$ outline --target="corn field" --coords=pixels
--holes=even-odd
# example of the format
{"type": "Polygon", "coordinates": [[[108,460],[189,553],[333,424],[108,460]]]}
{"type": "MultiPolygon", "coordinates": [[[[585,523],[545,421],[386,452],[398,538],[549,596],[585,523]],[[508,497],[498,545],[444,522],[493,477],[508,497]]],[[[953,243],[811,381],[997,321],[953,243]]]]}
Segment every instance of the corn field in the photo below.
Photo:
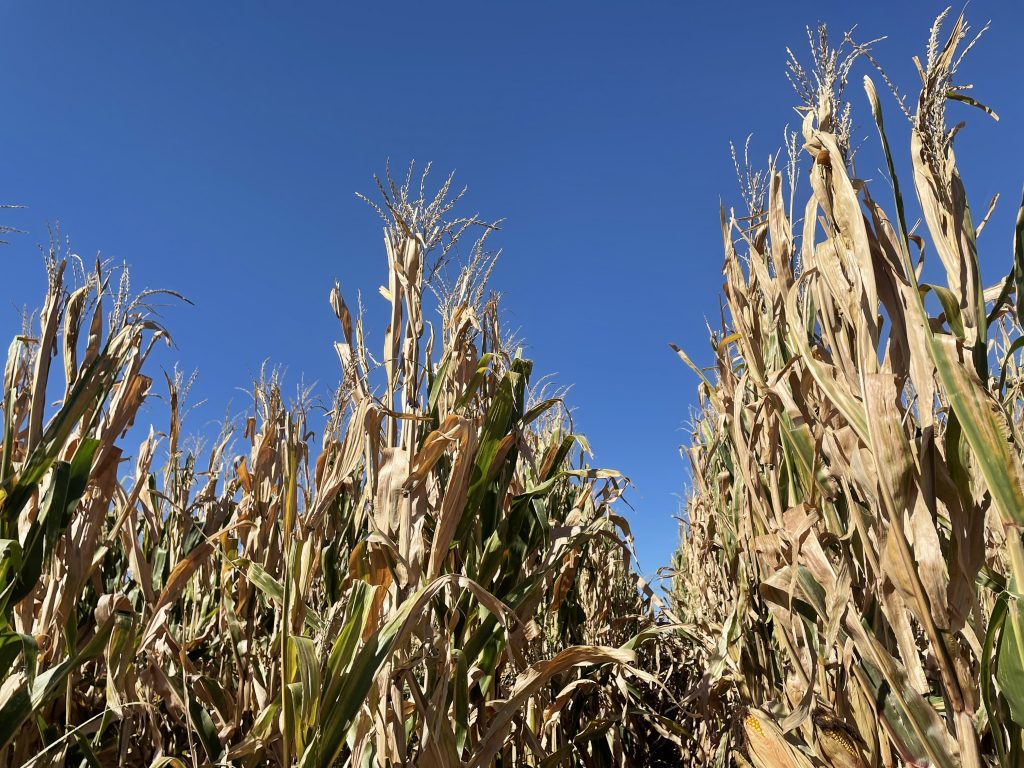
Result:
{"type": "Polygon", "coordinates": [[[692,442],[684,451],[692,478],[666,600],[637,575],[623,497],[630,481],[617,470],[597,467],[560,390],[533,370],[516,338],[502,330],[500,302],[488,285],[497,256],[487,244],[497,225],[455,213],[462,197],[449,176],[431,193],[429,172],[382,178],[369,205],[383,223],[383,348],[371,349],[362,300],[350,307],[339,284],[322,287],[336,318],[337,385],[325,406],[312,387],[289,391],[281,373],[266,366],[248,390],[245,412],[203,443],[186,420],[192,380],[177,372],[155,374],[152,351],[171,339],[154,302],[185,299],[172,291],[132,292],[127,269],[86,263],[54,241],[44,258],[48,290],[9,347],[4,375],[0,502],[0,767],[423,766],[427,768],[673,766],[781,768],[1015,768],[1024,764],[1024,201],[1013,232],[982,237],[996,201],[976,223],[955,158],[947,107],[995,115],[958,84],[958,68],[978,37],[946,12],[935,21],[917,66],[921,91],[913,111],[875,59],[873,43],[831,43],[823,26],[811,34],[812,62],[788,61],[803,123],[764,171],[736,159],[746,212],[721,211],[725,284],[721,329],[710,333],[714,364],[705,369],[675,349],[700,378],[692,442]],[[877,201],[856,169],[861,123],[886,170],[877,201]],[[981,279],[981,241],[1007,276],[987,288],[981,279]],[[908,126],[911,181],[900,184],[893,159],[908,126]],[[140,423],[146,404],[160,403],[158,424],[140,423]],[[866,68],[862,95],[849,87],[854,67],[866,68]]]}
{"type": "Polygon", "coordinates": [[[486,288],[494,258],[484,245],[491,226],[451,216],[450,178],[433,197],[412,185],[387,178],[380,186],[387,270],[382,293],[391,312],[379,361],[366,346],[362,312],[352,313],[337,285],[328,294],[338,321],[339,384],[325,416],[306,391],[287,401],[279,375],[267,371],[254,383],[245,423],[228,424],[206,452],[184,447],[189,380],[168,374],[158,386],[146,371],[150,352],[168,336],[150,307],[154,292],[131,296],[128,279],[51,249],[46,261],[48,288],[40,313],[11,344],[5,371],[0,544],[0,762],[4,765],[279,766],[363,766],[618,765],[628,760],[655,763],[679,748],[679,726],[646,702],[660,699],[662,624],[655,621],[654,593],[631,572],[631,533],[615,506],[627,482],[618,472],[590,467],[586,439],[575,433],[559,392],[531,386],[531,365],[500,330],[497,301],[486,288]],[[166,405],[166,423],[132,429],[141,405],[158,389],[166,405]],[[442,279],[456,242],[480,235],[453,280],[442,279]],[[127,434],[142,434],[140,445],[125,446],[127,434]]]}
{"type": "Polygon", "coordinates": [[[704,370],[680,353],[702,378],[692,443],[686,451],[693,477],[672,589],[674,615],[688,627],[701,680],[682,693],[692,737],[685,742],[686,764],[769,768],[921,766],[1024,766],[1024,488],[1021,365],[1024,276],[1024,208],[1013,232],[992,235],[970,207],[952,146],[961,125],[949,126],[946,107],[976,107],[992,115],[957,82],[958,66],[974,41],[962,16],[952,21],[943,13],[932,28],[925,54],[916,60],[921,88],[914,111],[902,105],[867,44],[831,45],[823,29],[812,35],[813,67],[789,64],[804,120],[786,163],[774,163],[765,171],[740,171],[749,215],[722,214],[726,311],[721,329],[711,335],[715,364],[704,370]],[[872,190],[857,175],[851,133],[855,113],[870,130],[889,177],[872,190]],[[980,280],[981,243],[1007,277],[990,287],[980,280]],[[861,93],[846,103],[848,79],[856,61],[868,66],[861,93]],[[898,180],[892,154],[909,150],[913,178],[898,180]]]}

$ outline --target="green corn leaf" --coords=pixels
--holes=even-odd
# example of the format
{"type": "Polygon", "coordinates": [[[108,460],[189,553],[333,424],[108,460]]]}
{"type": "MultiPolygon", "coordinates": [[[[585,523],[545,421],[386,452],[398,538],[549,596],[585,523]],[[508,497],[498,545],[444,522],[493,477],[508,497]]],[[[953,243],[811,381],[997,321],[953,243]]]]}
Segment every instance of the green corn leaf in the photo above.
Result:
{"type": "Polygon", "coordinates": [[[55,466],[40,507],[39,514],[30,526],[23,541],[22,563],[14,580],[0,598],[0,603],[6,606],[16,604],[34,588],[59,539],[70,522],[74,509],[85,491],[94,454],[99,444],[96,440],[86,439],[81,442],[71,462],[58,462],[55,466]]]}
{"type": "Polygon", "coordinates": [[[1019,595],[1005,593],[1007,597],[1005,618],[999,643],[996,666],[996,677],[1000,690],[1007,702],[1012,720],[1019,726],[1024,727],[1024,601],[1019,595]]]}
{"type": "Polygon", "coordinates": [[[1016,294],[1015,303],[1016,313],[1018,322],[1024,325],[1024,193],[1022,193],[1022,201],[1016,219],[1014,233],[1013,269],[1012,273],[1015,285],[1016,294]]]}
{"type": "Polygon", "coordinates": [[[996,748],[1000,765],[1009,767],[1007,760],[1008,748],[1002,726],[1003,718],[995,684],[995,677],[992,673],[992,663],[997,641],[1001,636],[1007,613],[1007,605],[1010,598],[1009,593],[1003,592],[997,599],[993,606],[986,634],[981,661],[979,682],[983,701],[989,722],[989,730],[996,748]]]}

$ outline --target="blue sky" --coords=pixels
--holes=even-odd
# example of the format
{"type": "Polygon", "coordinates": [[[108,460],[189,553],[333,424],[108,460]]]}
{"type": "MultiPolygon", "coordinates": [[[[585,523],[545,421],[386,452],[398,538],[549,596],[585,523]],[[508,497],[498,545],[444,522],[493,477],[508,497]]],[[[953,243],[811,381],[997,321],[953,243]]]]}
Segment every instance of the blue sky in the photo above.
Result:
{"type": "MultiPolygon", "coordinates": [[[[504,294],[505,323],[527,339],[536,370],[573,386],[569,402],[601,465],[619,468],[634,480],[632,523],[644,573],[667,563],[678,535],[675,519],[687,476],[677,448],[684,443],[697,380],[667,347],[673,341],[707,363],[706,317],[716,324],[722,260],[717,205],[739,203],[728,147],[753,132],[753,157],[765,158],[779,146],[795,100],[784,75],[785,47],[806,55],[805,25],[826,21],[837,35],[857,23],[861,40],[889,34],[875,54],[905,89],[915,86],[911,54],[923,52],[929,25],[941,2],[631,3],[151,3],[7,2],[0,6],[0,191],[0,199],[27,205],[4,220],[29,232],[1,251],[0,330],[6,338],[18,329],[18,306],[39,302],[44,278],[36,246],[47,241],[47,222],[57,222],[77,253],[130,262],[135,286],[176,288],[196,303],[164,314],[178,347],[159,364],[200,371],[194,396],[209,401],[190,417],[192,430],[210,429],[230,399],[241,410],[242,393],[267,358],[287,368],[289,382],[319,380],[325,391],[339,376],[332,342],[340,333],[326,299],[336,277],[351,304],[361,289],[373,320],[384,268],[378,220],[353,193],[370,191],[387,158],[400,170],[411,160],[434,162],[437,179],[451,169],[469,189],[465,211],[506,220],[494,242],[505,250],[491,284],[504,294]]],[[[1008,269],[1011,226],[1024,174],[1024,79],[1020,59],[1021,4],[976,0],[967,11],[976,28],[991,18],[993,27],[963,69],[980,98],[1001,114],[999,125],[962,109],[971,126],[958,140],[958,155],[970,198],[983,206],[996,191],[1004,195],[981,246],[985,278],[991,283],[1008,269]]],[[[874,145],[859,81],[856,69],[851,96],[860,113],[855,135],[874,145]]],[[[895,151],[908,153],[891,101],[895,151]]],[[[368,341],[380,347],[383,321],[368,341]]]]}

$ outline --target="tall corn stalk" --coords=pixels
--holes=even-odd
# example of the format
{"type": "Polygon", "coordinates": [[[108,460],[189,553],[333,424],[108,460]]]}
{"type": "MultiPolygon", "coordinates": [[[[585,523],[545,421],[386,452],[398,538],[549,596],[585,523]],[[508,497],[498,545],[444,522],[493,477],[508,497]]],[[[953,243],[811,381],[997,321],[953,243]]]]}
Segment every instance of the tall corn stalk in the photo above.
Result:
{"type": "Polygon", "coordinates": [[[167,424],[148,431],[123,473],[121,440],[152,384],[140,371],[158,328],[121,295],[103,339],[106,278],[98,272],[70,294],[61,281],[66,262],[52,257],[50,288],[35,338],[15,340],[6,378],[2,561],[4,633],[0,651],[0,763],[7,765],[415,765],[434,766],[647,764],[678,751],[684,733],[651,702],[673,698],[657,684],[669,631],[654,619],[656,597],[630,570],[630,534],[616,504],[627,482],[618,472],[589,467],[586,439],[573,432],[561,398],[530,389],[531,366],[501,333],[497,302],[485,287],[495,258],[484,247],[491,227],[451,216],[450,179],[433,196],[387,177],[381,185],[387,279],[380,291],[390,312],[379,363],[367,346],[362,312],[352,313],[337,285],[329,293],[342,338],[335,345],[342,380],[324,418],[307,391],[288,403],[277,375],[266,373],[253,385],[251,406],[243,424],[227,426],[204,453],[183,438],[189,382],[167,375],[167,424]],[[49,360],[62,348],[67,382],[63,403],[44,429],[49,360]],[[450,285],[443,279],[461,236],[483,232],[450,285]]]}
{"type": "Polygon", "coordinates": [[[923,86],[909,127],[913,185],[925,227],[921,235],[908,230],[907,205],[895,172],[880,99],[870,76],[862,83],[892,184],[878,201],[854,172],[843,91],[853,61],[868,48],[831,49],[823,32],[815,43],[815,65],[809,72],[794,63],[790,71],[804,100],[803,162],[796,158],[789,179],[773,164],[754,195],[750,219],[722,214],[728,323],[712,339],[716,362],[710,378],[699,368],[702,409],[688,453],[695,480],[676,564],[672,606],[681,619],[699,628],[691,650],[705,663],[703,677],[689,695],[704,731],[690,746],[700,763],[770,766],[1021,766],[1024,713],[1024,505],[1019,368],[1024,272],[1024,207],[1018,216],[1007,278],[987,289],[981,284],[978,238],[986,220],[974,222],[953,151],[954,129],[945,124],[948,101],[977,105],[953,79],[972,42],[962,15],[942,42],[943,13],[932,27],[926,58],[917,63],[923,86]],[[937,254],[943,280],[933,285],[922,281],[925,254],[937,254]],[[792,205],[797,172],[805,173],[811,192],[802,208],[792,205]]]}

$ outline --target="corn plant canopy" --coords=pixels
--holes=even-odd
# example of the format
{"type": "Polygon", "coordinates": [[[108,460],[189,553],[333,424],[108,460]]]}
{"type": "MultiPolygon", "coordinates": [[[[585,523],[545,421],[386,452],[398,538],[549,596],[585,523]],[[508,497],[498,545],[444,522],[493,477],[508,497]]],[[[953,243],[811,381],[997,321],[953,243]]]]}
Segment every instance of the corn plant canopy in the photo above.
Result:
{"type": "Polygon", "coordinates": [[[956,75],[964,56],[976,40],[962,15],[952,20],[946,11],[933,24],[924,57],[915,58],[921,86],[915,110],[906,107],[869,50],[849,37],[836,49],[822,28],[813,40],[814,67],[789,63],[803,118],[785,166],[746,175],[748,216],[722,211],[726,318],[711,338],[716,362],[700,383],[701,409],[687,453],[694,482],[674,568],[672,603],[675,616],[693,627],[705,673],[691,695],[695,735],[685,748],[692,765],[1016,767],[1024,763],[1024,470],[1022,466],[1021,287],[1024,282],[1024,207],[1013,232],[985,239],[1007,276],[994,286],[982,285],[978,241],[989,215],[972,214],[952,147],[962,123],[950,128],[946,114],[951,101],[995,114],[971,97],[956,75]],[[850,128],[857,113],[872,130],[889,178],[874,192],[856,173],[850,128]],[[910,181],[897,179],[893,155],[904,126],[909,127],[910,181]],[[857,60],[869,64],[858,96],[849,78],[857,60]],[[875,79],[894,91],[896,110],[884,107],[875,79]],[[922,225],[907,220],[915,195],[922,225]],[[795,199],[803,178],[810,190],[805,204],[795,199]]]}
{"type": "Polygon", "coordinates": [[[100,263],[91,267],[53,247],[46,259],[49,286],[37,321],[11,343],[5,372],[0,524],[0,760],[3,765],[403,765],[448,766],[614,764],[626,755],[655,759],[679,749],[681,729],[644,700],[663,698],[660,667],[672,661],[657,650],[675,641],[656,615],[656,597],[631,571],[631,536],[616,504],[628,481],[620,473],[588,465],[589,445],[573,426],[559,392],[531,384],[532,367],[500,327],[497,299],[486,286],[495,258],[485,244],[495,226],[454,215],[450,177],[430,196],[426,172],[415,186],[411,171],[402,183],[386,175],[372,204],[384,221],[385,283],[380,289],[391,310],[379,358],[366,347],[362,311],[352,312],[337,284],[327,296],[338,322],[339,382],[325,416],[307,391],[287,403],[279,376],[267,371],[253,386],[245,423],[226,427],[203,453],[184,437],[189,381],[176,372],[155,385],[146,363],[153,345],[168,337],[147,300],[100,263]],[[167,421],[146,429],[134,450],[125,445],[142,403],[162,389],[167,421]],[[476,235],[460,266],[452,248],[476,235]]]}

